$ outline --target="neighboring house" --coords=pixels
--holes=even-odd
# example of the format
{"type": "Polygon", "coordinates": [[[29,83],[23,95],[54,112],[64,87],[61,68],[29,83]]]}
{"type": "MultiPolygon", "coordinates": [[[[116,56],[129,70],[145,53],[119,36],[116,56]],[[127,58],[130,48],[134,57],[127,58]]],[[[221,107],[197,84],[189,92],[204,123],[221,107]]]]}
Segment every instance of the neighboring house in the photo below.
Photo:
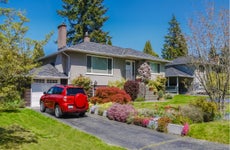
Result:
{"type": "Polygon", "coordinates": [[[54,53],[39,59],[40,62],[42,62],[42,67],[33,70],[33,82],[31,88],[31,95],[32,99],[31,102],[31,106],[38,106],[40,97],[45,90],[53,84],[70,84],[73,79],[81,75],[85,76],[90,78],[93,84],[96,80],[97,85],[107,85],[109,81],[113,81],[120,80],[123,78],[127,80],[135,80],[137,75],[137,70],[139,66],[145,62],[149,63],[151,67],[151,78],[154,79],[158,76],[165,76],[165,64],[169,62],[169,61],[149,55],[139,51],[134,50],[130,48],[124,48],[91,42],[88,36],[85,37],[84,42],[68,47],[66,45],[66,25],[63,24],[58,27],[58,51],[54,53]]]}
{"type": "Polygon", "coordinates": [[[187,56],[189,57],[180,57],[176,59],[175,59],[170,63],[166,64],[165,69],[165,76],[167,79],[166,88],[166,92],[173,93],[181,94],[188,93],[204,93],[204,88],[203,90],[202,86],[199,81],[196,77],[196,71],[191,62],[192,62],[191,57],[187,56]]]}

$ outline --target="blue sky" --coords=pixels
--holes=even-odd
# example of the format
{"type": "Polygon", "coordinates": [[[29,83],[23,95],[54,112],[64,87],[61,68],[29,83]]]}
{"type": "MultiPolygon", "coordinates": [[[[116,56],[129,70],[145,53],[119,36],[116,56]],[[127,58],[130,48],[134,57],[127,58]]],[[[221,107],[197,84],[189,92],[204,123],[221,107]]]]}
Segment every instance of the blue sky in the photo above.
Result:
{"type": "MultiPolygon", "coordinates": [[[[151,45],[155,52],[161,55],[161,51],[163,47],[164,41],[164,37],[167,33],[169,26],[168,22],[171,20],[173,14],[176,16],[177,20],[180,24],[181,30],[185,33],[189,32],[187,24],[189,18],[198,10],[204,9],[204,4],[209,0],[104,0],[104,6],[109,9],[106,14],[110,19],[104,24],[103,29],[104,31],[108,31],[110,36],[112,36],[112,41],[113,45],[125,48],[131,48],[142,51],[147,40],[151,40],[151,45]]],[[[57,51],[57,45],[53,42],[57,40],[57,26],[66,20],[65,19],[57,15],[56,10],[62,9],[62,0],[9,0],[9,4],[0,4],[0,7],[9,7],[22,10],[26,12],[26,17],[31,21],[26,24],[29,28],[27,36],[33,39],[40,40],[44,39],[45,35],[50,32],[54,30],[54,34],[50,41],[45,47],[45,51],[46,55],[57,51]]],[[[229,7],[229,0],[213,0],[217,6],[229,7]]]]}

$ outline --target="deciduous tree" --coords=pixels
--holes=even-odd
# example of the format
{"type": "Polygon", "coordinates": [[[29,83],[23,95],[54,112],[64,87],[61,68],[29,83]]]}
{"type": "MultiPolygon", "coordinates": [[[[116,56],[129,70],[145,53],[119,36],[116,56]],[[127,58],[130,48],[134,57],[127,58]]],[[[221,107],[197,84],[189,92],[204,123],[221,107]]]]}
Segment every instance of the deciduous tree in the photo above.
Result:
{"type": "Polygon", "coordinates": [[[2,21],[2,24],[0,24],[0,105],[9,106],[15,107],[20,101],[24,86],[31,80],[27,78],[29,71],[37,65],[32,58],[33,50],[35,46],[33,45],[36,43],[42,47],[44,43],[27,38],[25,36],[28,29],[24,24],[29,21],[24,15],[23,12],[8,8],[0,8],[0,17],[2,21]]]}
{"type": "Polygon", "coordinates": [[[227,93],[229,94],[229,87],[230,65],[229,36],[229,9],[224,7],[220,8],[215,7],[214,3],[209,3],[206,7],[205,11],[199,12],[190,18],[189,22],[189,26],[191,30],[188,39],[189,50],[194,57],[193,64],[197,71],[196,76],[199,80],[207,93],[211,101],[218,101],[220,110],[223,111],[224,107],[225,98],[227,93]]]}

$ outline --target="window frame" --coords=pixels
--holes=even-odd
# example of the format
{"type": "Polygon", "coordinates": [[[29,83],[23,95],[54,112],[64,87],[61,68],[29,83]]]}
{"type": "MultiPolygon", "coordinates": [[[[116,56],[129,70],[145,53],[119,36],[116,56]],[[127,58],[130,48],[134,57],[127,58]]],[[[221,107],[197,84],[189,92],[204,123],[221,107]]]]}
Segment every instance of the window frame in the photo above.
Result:
{"type": "Polygon", "coordinates": [[[58,79],[46,79],[46,83],[51,84],[58,84],[58,79]]]}
{"type": "Polygon", "coordinates": [[[90,74],[101,75],[109,75],[109,76],[113,75],[113,58],[111,57],[102,56],[90,55],[86,55],[86,74],[90,74]],[[107,73],[102,73],[94,72],[93,69],[93,63],[92,58],[103,58],[107,60],[107,73]]]}
{"type": "Polygon", "coordinates": [[[151,70],[151,74],[160,74],[161,72],[161,64],[157,62],[149,62],[151,70]],[[157,68],[157,72],[153,72],[152,65],[155,64],[157,68]]]}
{"type": "Polygon", "coordinates": [[[33,79],[33,83],[45,83],[45,79],[33,79]]]}

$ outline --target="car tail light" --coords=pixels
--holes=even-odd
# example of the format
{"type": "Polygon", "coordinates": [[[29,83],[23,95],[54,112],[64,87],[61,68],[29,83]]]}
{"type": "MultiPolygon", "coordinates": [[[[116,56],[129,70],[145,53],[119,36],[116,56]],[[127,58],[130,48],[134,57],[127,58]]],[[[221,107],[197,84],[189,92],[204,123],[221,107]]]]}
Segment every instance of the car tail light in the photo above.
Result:
{"type": "Polygon", "coordinates": [[[64,100],[66,103],[67,99],[67,96],[64,96],[63,98],[63,102],[64,100]]]}

